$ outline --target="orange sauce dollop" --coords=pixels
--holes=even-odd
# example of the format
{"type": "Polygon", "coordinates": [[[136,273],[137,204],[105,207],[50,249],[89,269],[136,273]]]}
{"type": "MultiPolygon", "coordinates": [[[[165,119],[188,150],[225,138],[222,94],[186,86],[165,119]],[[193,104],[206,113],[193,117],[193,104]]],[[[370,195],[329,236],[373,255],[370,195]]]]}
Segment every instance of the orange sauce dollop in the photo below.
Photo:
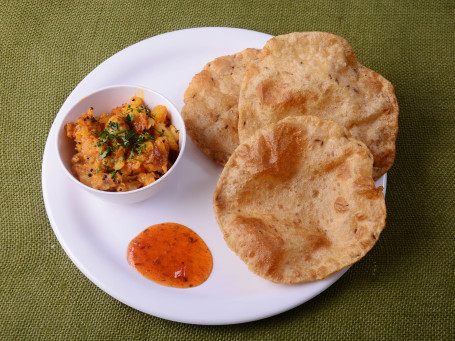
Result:
{"type": "Polygon", "coordinates": [[[179,288],[186,288],[198,286],[204,282],[209,276],[212,270],[213,263],[212,256],[210,251],[202,239],[193,231],[187,227],[176,223],[163,223],[148,227],[130,242],[127,251],[127,257],[128,263],[140,273],[147,278],[162,285],[179,288]]]}

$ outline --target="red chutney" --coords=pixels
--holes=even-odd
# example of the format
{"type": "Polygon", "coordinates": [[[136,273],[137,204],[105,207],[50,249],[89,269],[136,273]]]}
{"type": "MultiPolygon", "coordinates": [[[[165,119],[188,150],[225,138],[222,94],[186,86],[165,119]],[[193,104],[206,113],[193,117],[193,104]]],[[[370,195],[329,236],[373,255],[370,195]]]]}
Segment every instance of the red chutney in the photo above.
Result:
{"type": "Polygon", "coordinates": [[[155,225],[149,227],[143,231],[129,243],[127,254],[128,263],[140,273],[147,278],[162,285],[179,288],[188,288],[197,286],[203,283],[209,276],[212,270],[213,263],[210,251],[202,239],[193,231],[185,226],[175,223],[163,223],[155,225]]]}

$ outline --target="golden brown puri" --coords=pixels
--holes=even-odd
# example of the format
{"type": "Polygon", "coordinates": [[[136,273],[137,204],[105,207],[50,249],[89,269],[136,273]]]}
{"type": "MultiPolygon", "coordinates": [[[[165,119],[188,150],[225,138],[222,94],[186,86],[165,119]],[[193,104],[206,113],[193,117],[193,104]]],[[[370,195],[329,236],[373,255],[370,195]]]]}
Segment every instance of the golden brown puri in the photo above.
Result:
{"type": "Polygon", "coordinates": [[[381,186],[376,189],[372,176],[373,158],[365,144],[351,137],[347,130],[334,122],[308,115],[296,117],[289,117],[256,131],[251,138],[240,144],[227,163],[216,186],[213,201],[216,218],[227,244],[247,265],[252,272],[273,282],[290,284],[322,279],[361,259],[374,245],[385,225],[386,209],[381,186]]]}
{"type": "Polygon", "coordinates": [[[353,137],[364,142],[373,154],[374,158],[373,178],[377,179],[393,165],[395,154],[395,142],[398,131],[398,107],[392,84],[377,73],[359,64],[352,48],[344,38],[332,34],[319,32],[305,32],[278,36],[269,40],[259,54],[260,63],[248,66],[241,87],[239,101],[239,134],[240,142],[245,141],[259,128],[288,116],[313,115],[325,119],[330,119],[347,128],[353,137]]]}
{"type": "Polygon", "coordinates": [[[220,57],[208,63],[201,72],[195,75],[189,85],[184,95],[184,105],[182,112],[188,134],[196,145],[211,159],[223,166],[239,143],[238,132],[238,100],[240,86],[247,64],[256,62],[259,50],[253,49],[247,49],[232,55],[220,57]]]}

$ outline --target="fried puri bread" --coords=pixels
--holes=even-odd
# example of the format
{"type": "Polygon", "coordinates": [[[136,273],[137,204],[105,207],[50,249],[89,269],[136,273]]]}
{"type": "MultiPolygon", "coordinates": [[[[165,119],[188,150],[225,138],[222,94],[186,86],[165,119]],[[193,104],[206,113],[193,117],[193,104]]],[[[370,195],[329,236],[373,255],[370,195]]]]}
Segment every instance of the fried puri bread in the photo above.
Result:
{"type": "Polygon", "coordinates": [[[348,131],[336,123],[313,116],[307,116],[289,117],[260,129],[249,139],[240,144],[226,164],[215,189],[213,200],[215,215],[227,244],[247,265],[252,272],[272,282],[290,284],[322,279],[362,258],[374,245],[385,225],[386,210],[382,187],[376,188],[372,176],[373,158],[365,144],[351,137],[348,131]]]}
{"type": "Polygon", "coordinates": [[[256,62],[259,50],[250,48],[235,54],[220,57],[206,64],[202,71],[193,77],[184,95],[184,106],[181,112],[185,122],[188,134],[199,149],[206,155],[220,165],[224,165],[239,143],[238,130],[238,101],[241,82],[243,78],[247,64],[256,62]]]}
{"type": "Polygon", "coordinates": [[[245,141],[259,128],[288,116],[311,115],[334,121],[348,129],[353,137],[364,142],[373,154],[374,158],[373,178],[377,179],[393,165],[395,154],[395,142],[398,131],[398,105],[392,84],[379,74],[359,64],[351,45],[343,38],[332,34],[319,32],[304,32],[278,36],[269,40],[261,51],[259,63],[248,67],[241,86],[239,102],[239,134],[240,142],[245,141]]]}

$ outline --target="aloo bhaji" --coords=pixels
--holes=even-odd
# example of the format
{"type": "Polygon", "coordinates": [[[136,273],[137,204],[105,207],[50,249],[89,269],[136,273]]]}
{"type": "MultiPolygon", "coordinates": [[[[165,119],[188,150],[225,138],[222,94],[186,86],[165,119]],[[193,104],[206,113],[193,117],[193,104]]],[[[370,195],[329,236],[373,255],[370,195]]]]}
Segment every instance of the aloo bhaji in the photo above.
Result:
{"type": "Polygon", "coordinates": [[[109,113],[103,113],[98,117],[94,117],[94,108],[91,108],[73,123],[68,123],[65,127],[67,136],[75,141],[76,152],[72,159],[72,173],[84,184],[98,190],[116,192],[122,192],[134,190],[149,185],[166,173],[175,161],[179,152],[179,132],[171,123],[167,108],[160,104],[150,110],[141,97],[134,96],[128,102],[114,109],[109,113]]]}

